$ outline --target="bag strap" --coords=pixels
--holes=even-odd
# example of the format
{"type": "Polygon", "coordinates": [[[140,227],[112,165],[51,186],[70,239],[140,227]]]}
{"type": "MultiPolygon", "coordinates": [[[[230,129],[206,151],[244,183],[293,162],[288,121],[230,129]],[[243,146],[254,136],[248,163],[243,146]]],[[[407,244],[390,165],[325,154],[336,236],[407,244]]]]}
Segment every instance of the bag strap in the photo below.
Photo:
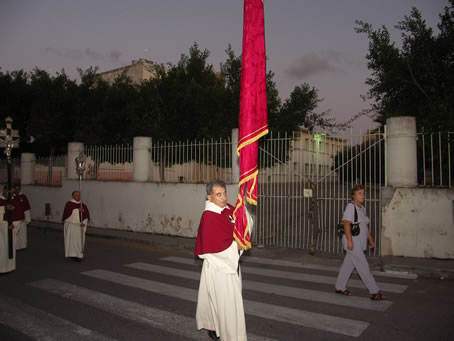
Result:
{"type": "Polygon", "coordinates": [[[355,210],[354,221],[353,223],[358,223],[358,218],[357,209],[355,203],[353,201],[351,202],[353,205],[355,210]]]}

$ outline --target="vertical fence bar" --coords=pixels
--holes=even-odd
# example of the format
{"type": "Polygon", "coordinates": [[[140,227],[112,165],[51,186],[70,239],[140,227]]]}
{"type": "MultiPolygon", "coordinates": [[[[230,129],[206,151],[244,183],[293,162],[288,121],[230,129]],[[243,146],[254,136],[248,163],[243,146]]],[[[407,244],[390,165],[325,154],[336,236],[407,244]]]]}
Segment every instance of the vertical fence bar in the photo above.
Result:
{"type": "Polygon", "coordinates": [[[452,185],[451,182],[451,160],[450,143],[450,132],[447,133],[448,139],[448,173],[448,185],[450,189],[452,185]]]}
{"type": "Polygon", "coordinates": [[[439,167],[440,175],[439,186],[443,186],[443,177],[442,156],[442,149],[441,132],[438,132],[438,134],[439,140],[438,138],[439,146],[439,167]]]}
{"type": "Polygon", "coordinates": [[[432,182],[432,186],[435,186],[434,169],[434,162],[433,158],[434,154],[433,145],[433,133],[430,134],[431,152],[431,157],[430,155],[431,163],[431,170],[432,182]]]}

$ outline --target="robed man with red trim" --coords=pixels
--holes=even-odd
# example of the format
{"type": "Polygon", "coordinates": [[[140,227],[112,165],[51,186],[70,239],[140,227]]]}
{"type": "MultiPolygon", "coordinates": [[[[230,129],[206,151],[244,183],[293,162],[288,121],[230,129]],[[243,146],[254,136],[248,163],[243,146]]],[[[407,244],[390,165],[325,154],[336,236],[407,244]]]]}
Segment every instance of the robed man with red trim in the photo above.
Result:
{"type": "Polygon", "coordinates": [[[222,200],[217,201],[216,195],[221,195],[222,191],[209,191],[207,186],[207,201],[198,232],[195,254],[204,260],[201,274],[196,317],[198,329],[207,329],[210,338],[225,341],[240,341],[247,340],[241,286],[241,274],[239,266],[239,259],[243,251],[251,248],[252,220],[246,208],[246,202],[257,206],[258,139],[268,133],[266,89],[266,61],[264,27],[264,7],[263,0],[244,0],[244,12],[240,99],[238,151],[240,168],[239,193],[235,209],[222,200]]]}
{"type": "Polygon", "coordinates": [[[65,257],[70,257],[75,260],[79,261],[83,259],[84,255],[85,234],[86,232],[88,221],[90,218],[88,207],[80,201],[80,192],[75,190],[72,194],[72,200],[68,201],[65,206],[62,218],[64,225],[64,235],[65,257]]]}
{"type": "Polygon", "coordinates": [[[197,329],[206,329],[210,338],[231,341],[240,341],[247,340],[244,311],[241,288],[241,273],[239,267],[239,259],[243,249],[235,240],[233,236],[234,224],[233,215],[234,207],[227,203],[227,196],[225,183],[218,180],[212,180],[207,186],[207,199],[200,223],[196,243],[194,254],[204,260],[202,268],[198,297],[196,316],[197,329]]]}
{"type": "Polygon", "coordinates": [[[13,271],[16,269],[16,249],[15,247],[16,235],[14,231],[15,225],[8,226],[7,210],[12,211],[14,210],[14,206],[12,204],[8,204],[7,200],[8,192],[6,186],[5,186],[0,196],[0,273],[5,273],[13,271]],[[8,229],[13,230],[12,236],[13,240],[12,241],[12,245],[9,244],[8,235],[8,229]],[[12,251],[12,257],[10,258],[9,252],[12,251]],[[9,249],[11,246],[12,250],[9,249]]]}

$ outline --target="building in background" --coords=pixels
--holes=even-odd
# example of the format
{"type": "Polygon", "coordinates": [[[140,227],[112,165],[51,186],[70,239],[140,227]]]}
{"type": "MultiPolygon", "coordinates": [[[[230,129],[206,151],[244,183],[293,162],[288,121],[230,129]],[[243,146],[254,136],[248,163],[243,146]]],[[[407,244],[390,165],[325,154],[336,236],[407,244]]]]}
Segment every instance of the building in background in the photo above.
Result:
{"type": "Polygon", "coordinates": [[[138,60],[133,60],[131,65],[129,65],[115,69],[99,73],[98,74],[101,78],[111,84],[118,76],[124,75],[130,78],[132,82],[137,84],[143,81],[152,79],[157,77],[157,69],[158,65],[153,62],[142,58],[138,60]]]}

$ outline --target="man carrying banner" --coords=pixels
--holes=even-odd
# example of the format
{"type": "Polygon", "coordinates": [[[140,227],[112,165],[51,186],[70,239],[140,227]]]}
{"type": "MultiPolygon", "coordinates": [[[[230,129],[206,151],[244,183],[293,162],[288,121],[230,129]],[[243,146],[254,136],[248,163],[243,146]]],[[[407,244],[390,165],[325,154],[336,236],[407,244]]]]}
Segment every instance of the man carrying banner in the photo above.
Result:
{"type": "Polygon", "coordinates": [[[197,329],[207,329],[210,337],[215,340],[230,341],[240,341],[247,340],[241,285],[241,276],[239,268],[240,251],[242,247],[234,240],[233,233],[234,224],[233,217],[233,206],[227,203],[227,196],[225,182],[218,180],[212,180],[206,186],[207,199],[200,223],[196,242],[195,255],[203,259],[203,264],[200,282],[196,315],[197,329]]]}
{"type": "Polygon", "coordinates": [[[238,341],[247,340],[243,303],[241,289],[241,274],[239,270],[239,258],[243,251],[252,247],[251,238],[252,222],[246,208],[246,202],[257,206],[258,146],[258,139],[268,133],[266,89],[266,62],[264,28],[264,7],[263,0],[244,0],[243,42],[240,93],[239,134],[237,151],[239,158],[240,171],[239,184],[239,193],[235,209],[228,205],[224,183],[210,182],[207,187],[207,201],[198,232],[195,254],[204,259],[200,284],[196,317],[198,329],[208,329],[211,339],[219,337],[223,341],[238,341]]]}
{"type": "Polygon", "coordinates": [[[65,206],[62,219],[64,223],[64,235],[65,257],[70,257],[76,261],[81,261],[84,256],[85,235],[90,214],[87,206],[80,201],[80,191],[73,191],[72,196],[72,200],[68,201],[65,206]]]}

